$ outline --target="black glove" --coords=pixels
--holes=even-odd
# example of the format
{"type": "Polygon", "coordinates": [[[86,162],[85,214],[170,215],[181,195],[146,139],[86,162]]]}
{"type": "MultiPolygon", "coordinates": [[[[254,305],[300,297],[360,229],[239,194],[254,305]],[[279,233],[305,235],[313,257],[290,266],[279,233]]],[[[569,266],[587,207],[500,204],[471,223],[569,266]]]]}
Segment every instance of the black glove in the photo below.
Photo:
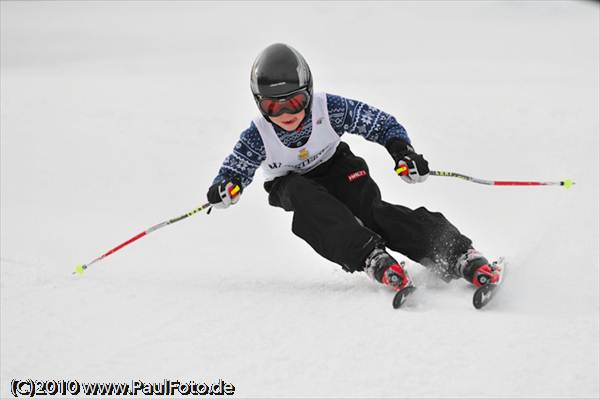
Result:
{"type": "Polygon", "coordinates": [[[214,207],[221,208],[226,208],[237,203],[243,190],[241,184],[234,178],[224,182],[213,184],[209,189],[207,193],[207,199],[214,207]]]}
{"type": "Polygon", "coordinates": [[[409,144],[400,139],[395,138],[388,141],[385,146],[388,151],[395,161],[395,171],[405,182],[413,184],[412,183],[422,182],[426,180],[430,172],[427,160],[425,160],[421,154],[417,154],[409,144]]]}

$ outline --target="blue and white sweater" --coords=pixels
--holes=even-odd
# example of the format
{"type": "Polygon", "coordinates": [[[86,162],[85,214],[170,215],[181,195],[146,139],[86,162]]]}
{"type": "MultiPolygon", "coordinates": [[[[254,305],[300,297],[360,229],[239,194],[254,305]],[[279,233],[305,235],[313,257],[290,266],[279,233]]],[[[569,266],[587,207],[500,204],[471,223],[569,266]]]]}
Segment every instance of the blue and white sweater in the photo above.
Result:
{"type": "MultiPolygon", "coordinates": [[[[370,141],[385,145],[391,139],[400,139],[410,145],[410,140],[405,129],[393,116],[362,102],[330,94],[326,94],[329,118],[334,131],[341,136],[346,132],[359,135],[370,141]]],[[[231,154],[227,156],[212,184],[228,181],[233,178],[237,179],[245,189],[252,182],[255,172],[266,158],[266,154],[263,142],[257,128],[252,121],[249,128],[243,131],[231,154]]],[[[276,133],[283,144],[291,148],[298,148],[305,144],[311,135],[312,123],[310,112],[297,130],[289,132],[273,124],[276,133]]]]}

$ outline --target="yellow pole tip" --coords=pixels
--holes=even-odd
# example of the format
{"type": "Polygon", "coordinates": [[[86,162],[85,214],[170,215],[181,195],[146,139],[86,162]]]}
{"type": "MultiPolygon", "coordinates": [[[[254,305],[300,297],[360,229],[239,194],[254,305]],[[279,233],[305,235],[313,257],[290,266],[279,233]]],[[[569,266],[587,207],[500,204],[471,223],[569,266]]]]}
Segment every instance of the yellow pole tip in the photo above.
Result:
{"type": "Polygon", "coordinates": [[[574,184],[575,186],[575,182],[570,179],[565,179],[563,182],[564,187],[567,189],[571,188],[574,184]]]}
{"type": "Polygon", "coordinates": [[[84,270],[83,265],[77,265],[74,272],[75,274],[82,275],[84,273],[85,269],[84,270]]]}

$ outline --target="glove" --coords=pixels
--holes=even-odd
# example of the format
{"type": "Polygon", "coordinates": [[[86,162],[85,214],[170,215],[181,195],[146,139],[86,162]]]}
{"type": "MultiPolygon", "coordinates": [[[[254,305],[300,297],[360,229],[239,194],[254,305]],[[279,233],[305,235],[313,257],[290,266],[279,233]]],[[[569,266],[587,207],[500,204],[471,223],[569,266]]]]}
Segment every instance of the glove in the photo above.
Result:
{"type": "Polygon", "coordinates": [[[425,181],[429,175],[430,170],[429,169],[427,160],[425,160],[421,154],[417,154],[410,145],[399,139],[393,139],[386,143],[386,148],[395,161],[395,171],[404,181],[411,184],[425,181]]]}
{"type": "Polygon", "coordinates": [[[234,178],[233,180],[214,184],[210,187],[207,193],[207,198],[211,205],[217,208],[221,208],[223,209],[235,204],[239,201],[242,191],[242,186],[234,178]]]}

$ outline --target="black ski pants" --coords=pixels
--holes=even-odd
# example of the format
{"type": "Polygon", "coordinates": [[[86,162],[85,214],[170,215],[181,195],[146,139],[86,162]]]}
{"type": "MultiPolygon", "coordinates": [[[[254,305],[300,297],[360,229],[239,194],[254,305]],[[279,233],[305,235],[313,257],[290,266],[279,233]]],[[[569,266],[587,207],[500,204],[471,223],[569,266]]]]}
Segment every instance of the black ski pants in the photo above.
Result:
{"type": "Polygon", "coordinates": [[[382,200],[378,186],[370,176],[367,164],[363,159],[354,155],[346,143],[341,141],[333,157],[307,174],[301,175],[292,173],[265,183],[271,205],[293,212],[292,231],[310,245],[316,252],[350,272],[363,270],[366,258],[375,247],[386,247],[426,266],[440,266],[444,268],[455,263],[458,257],[471,246],[471,240],[460,233],[441,213],[431,212],[423,207],[412,210],[403,206],[391,204],[382,200]]]}

